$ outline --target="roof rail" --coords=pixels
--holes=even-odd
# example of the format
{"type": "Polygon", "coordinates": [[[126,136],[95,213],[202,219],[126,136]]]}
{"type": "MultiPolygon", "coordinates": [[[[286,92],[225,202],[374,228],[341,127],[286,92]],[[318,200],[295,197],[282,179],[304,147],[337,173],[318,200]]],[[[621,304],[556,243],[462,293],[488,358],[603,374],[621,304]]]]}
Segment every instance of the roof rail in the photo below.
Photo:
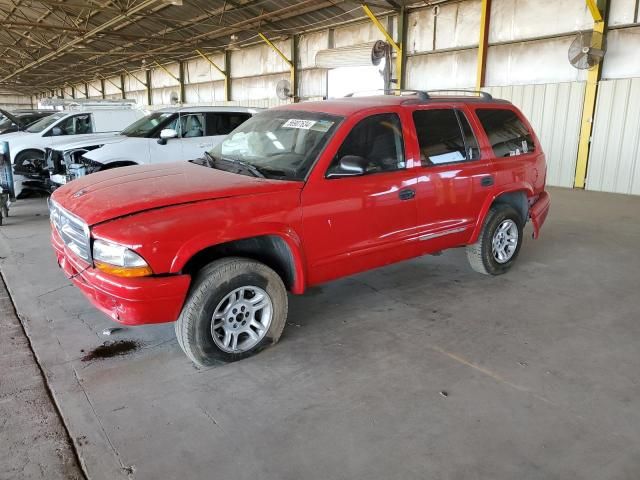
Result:
{"type": "Polygon", "coordinates": [[[487,92],[476,90],[452,89],[438,89],[434,90],[429,90],[425,92],[429,97],[433,96],[475,96],[480,97],[487,100],[491,100],[493,99],[492,95],[487,92]]]}
{"type": "Polygon", "coordinates": [[[423,91],[419,90],[403,89],[377,89],[361,92],[354,92],[344,95],[350,98],[359,95],[364,95],[376,92],[384,92],[384,95],[400,95],[407,94],[419,96],[420,100],[427,100],[429,97],[428,92],[423,91]]]}
{"type": "Polygon", "coordinates": [[[51,98],[47,98],[42,100],[41,104],[44,106],[51,106],[55,107],[62,106],[63,108],[76,109],[89,109],[94,108],[98,109],[103,108],[107,109],[120,108],[132,108],[136,106],[136,100],[132,99],[73,99],[51,98]]]}

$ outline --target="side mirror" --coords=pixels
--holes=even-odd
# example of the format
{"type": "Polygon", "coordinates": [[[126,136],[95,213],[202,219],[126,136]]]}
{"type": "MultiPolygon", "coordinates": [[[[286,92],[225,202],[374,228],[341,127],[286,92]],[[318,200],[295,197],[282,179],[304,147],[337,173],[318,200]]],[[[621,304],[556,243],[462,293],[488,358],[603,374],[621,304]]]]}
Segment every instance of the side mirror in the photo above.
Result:
{"type": "Polygon", "coordinates": [[[63,135],[63,132],[61,128],[59,127],[53,127],[51,131],[52,136],[59,136],[63,135]]]}
{"type": "Polygon", "coordinates": [[[160,133],[160,137],[158,140],[158,144],[165,145],[169,139],[177,138],[178,134],[176,130],[172,129],[163,129],[160,133]]]}
{"type": "Polygon", "coordinates": [[[366,165],[368,162],[365,158],[353,155],[346,155],[340,159],[339,164],[328,172],[327,178],[336,178],[358,176],[364,175],[366,165]]]}

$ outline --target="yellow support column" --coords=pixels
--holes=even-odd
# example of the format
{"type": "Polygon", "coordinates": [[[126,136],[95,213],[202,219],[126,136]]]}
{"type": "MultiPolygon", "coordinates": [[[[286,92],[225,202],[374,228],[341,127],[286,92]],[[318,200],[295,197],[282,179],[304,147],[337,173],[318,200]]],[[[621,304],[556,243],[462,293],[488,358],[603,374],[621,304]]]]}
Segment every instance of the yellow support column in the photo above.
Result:
{"type": "Polygon", "coordinates": [[[479,90],[485,86],[486,61],[487,55],[489,34],[491,6],[491,0],[482,0],[481,7],[480,32],[479,37],[479,42],[477,62],[476,90],[479,90]]]}
{"type": "Polygon", "coordinates": [[[196,48],[196,53],[197,53],[224,77],[224,91],[225,101],[230,101],[230,80],[229,76],[230,68],[230,56],[228,51],[226,51],[225,56],[225,69],[223,70],[204,53],[200,50],[196,48]]]}
{"type": "MultiPolygon", "coordinates": [[[[386,29],[371,10],[367,4],[363,4],[362,7],[364,12],[372,22],[380,31],[391,46],[396,54],[395,65],[396,84],[398,89],[402,89],[404,87],[405,79],[403,68],[404,60],[404,55],[402,42],[399,44],[393,39],[386,29]]],[[[402,30],[406,29],[405,21],[404,23],[401,18],[400,27],[402,30]]],[[[400,37],[402,40],[403,34],[401,31],[400,37]]],[[[403,11],[400,15],[404,15],[403,11]]]]}
{"type": "Polygon", "coordinates": [[[294,61],[296,57],[297,40],[295,35],[292,38],[292,59],[290,59],[274,44],[264,35],[260,32],[258,32],[259,37],[276,52],[290,68],[290,82],[291,84],[293,101],[296,102],[298,101],[298,97],[297,92],[298,92],[297,83],[297,69],[296,64],[294,61]]]}
{"type": "MultiPolygon", "coordinates": [[[[574,187],[583,189],[586,185],[586,181],[588,161],[595,108],[596,104],[598,86],[601,70],[601,62],[593,68],[588,71],[583,107],[581,126],[579,141],[576,167],[574,183],[574,187]]],[[[593,30],[602,34],[604,39],[605,25],[605,18],[594,0],[586,0],[587,5],[592,15],[594,22],[593,30]]]]}

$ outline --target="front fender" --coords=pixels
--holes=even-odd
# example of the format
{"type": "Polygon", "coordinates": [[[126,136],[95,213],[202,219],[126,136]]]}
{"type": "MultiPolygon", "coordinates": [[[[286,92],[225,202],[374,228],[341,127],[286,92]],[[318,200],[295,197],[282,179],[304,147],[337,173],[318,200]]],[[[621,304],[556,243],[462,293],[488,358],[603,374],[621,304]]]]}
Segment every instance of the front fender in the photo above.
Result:
{"type": "Polygon", "coordinates": [[[301,240],[295,231],[288,226],[272,223],[252,226],[251,230],[243,229],[243,235],[224,234],[212,238],[211,231],[204,232],[190,240],[180,247],[171,264],[169,273],[174,274],[180,273],[188,262],[197,254],[209,248],[226,243],[258,237],[271,236],[276,236],[285,242],[293,260],[293,264],[295,273],[294,282],[291,289],[293,293],[300,294],[304,292],[306,283],[306,273],[301,240]]]}

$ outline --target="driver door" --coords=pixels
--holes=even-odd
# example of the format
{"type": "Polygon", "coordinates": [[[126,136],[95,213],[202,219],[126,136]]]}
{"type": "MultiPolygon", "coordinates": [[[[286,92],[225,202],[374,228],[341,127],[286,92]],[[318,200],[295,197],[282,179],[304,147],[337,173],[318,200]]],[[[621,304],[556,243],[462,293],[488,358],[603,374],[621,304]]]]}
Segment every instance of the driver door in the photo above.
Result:
{"type": "Polygon", "coordinates": [[[149,138],[149,163],[159,163],[183,160],[183,151],[181,133],[181,126],[182,120],[189,115],[177,115],[174,119],[162,127],[162,129],[172,129],[176,131],[178,135],[176,138],[167,139],[166,142],[159,142],[160,131],[158,131],[155,138],[149,138]]]}
{"type": "Polygon", "coordinates": [[[307,183],[302,196],[305,253],[309,264],[309,284],[315,284],[415,256],[416,252],[415,237],[417,218],[415,174],[407,168],[402,125],[399,115],[395,113],[373,114],[359,121],[350,131],[338,149],[323,177],[307,183]],[[335,176],[340,170],[340,160],[346,156],[353,158],[359,157],[363,160],[364,170],[359,176],[335,176]]]}

